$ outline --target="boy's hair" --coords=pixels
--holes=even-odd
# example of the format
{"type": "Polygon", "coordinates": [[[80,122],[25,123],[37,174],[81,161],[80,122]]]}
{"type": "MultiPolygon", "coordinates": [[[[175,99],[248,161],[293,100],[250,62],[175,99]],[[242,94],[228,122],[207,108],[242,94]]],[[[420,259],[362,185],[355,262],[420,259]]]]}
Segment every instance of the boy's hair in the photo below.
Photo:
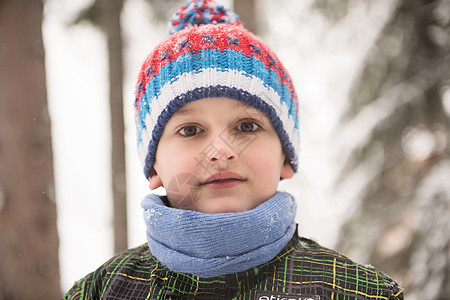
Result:
{"type": "Polygon", "coordinates": [[[279,137],[284,151],[294,171],[297,172],[299,143],[298,108],[297,96],[290,76],[277,57],[264,42],[244,28],[235,14],[210,0],[193,0],[179,10],[170,22],[169,37],[155,48],[148,56],[141,68],[136,86],[135,113],[139,156],[144,165],[144,172],[147,179],[151,175],[158,143],[166,124],[172,115],[185,104],[197,100],[207,98],[224,97],[241,101],[264,112],[270,120],[279,137]]]}

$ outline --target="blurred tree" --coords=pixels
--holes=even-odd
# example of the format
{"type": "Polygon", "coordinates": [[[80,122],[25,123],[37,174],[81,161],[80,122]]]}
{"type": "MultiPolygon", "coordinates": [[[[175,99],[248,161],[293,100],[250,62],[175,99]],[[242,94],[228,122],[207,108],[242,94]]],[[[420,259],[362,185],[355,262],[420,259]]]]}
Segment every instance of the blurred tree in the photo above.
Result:
{"type": "Polygon", "coordinates": [[[450,124],[448,111],[450,90],[450,2],[446,0],[399,0],[392,15],[367,58],[366,63],[352,93],[350,106],[343,120],[348,128],[365,125],[368,133],[359,143],[355,144],[342,172],[340,183],[362,170],[370,177],[360,194],[357,210],[350,216],[341,232],[338,249],[351,256],[370,263],[402,282],[410,299],[447,299],[450,294],[450,211],[450,189],[448,183],[450,171],[450,124]]]}
{"type": "Polygon", "coordinates": [[[114,250],[116,253],[128,249],[127,218],[126,177],[126,170],[124,132],[123,99],[123,68],[122,39],[120,17],[123,5],[123,0],[95,0],[91,6],[80,12],[74,23],[76,24],[83,21],[87,21],[96,26],[99,26],[105,34],[107,39],[109,75],[109,92],[111,135],[112,140],[111,147],[111,177],[113,197],[114,250]]]}
{"type": "Polygon", "coordinates": [[[0,159],[0,299],[61,299],[58,253],[59,244],[56,221],[56,208],[54,196],[53,161],[49,115],[47,109],[47,99],[43,41],[41,31],[43,12],[43,1],[0,1],[0,159]]]}
{"type": "Polygon", "coordinates": [[[114,250],[116,253],[128,249],[127,218],[126,179],[126,166],[125,155],[123,101],[123,67],[122,44],[122,39],[120,17],[123,5],[123,0],[97,0],[99,7],[99,13],[101,26],[107,38],[109,65],[109,90],[112,140],[111,155],[113,200],[114,206],[114,250]]]}

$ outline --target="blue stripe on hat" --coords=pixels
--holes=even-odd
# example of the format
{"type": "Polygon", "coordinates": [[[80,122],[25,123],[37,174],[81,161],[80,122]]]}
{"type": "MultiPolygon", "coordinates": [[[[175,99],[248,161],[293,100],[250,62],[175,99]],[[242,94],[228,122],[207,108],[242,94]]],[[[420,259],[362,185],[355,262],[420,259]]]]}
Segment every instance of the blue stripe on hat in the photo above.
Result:
{"type": "Polygon", "coordinates": [[[228,72],[231,70],[236,70],[248,75],[249,77],[256,76],[264,82],[266,87],[272,87],[281,97],[281,101],[287,104],[290,102],[291,94],[289,89],[286,84],[282,83],[282,79],[271,69],[267,69],[264,63],[254,56],[248,57],[242,52],[228,49],[224,51],[217,49],[206,49],[198,53],[187,53],[178,57],[176,61],[172,61],[166,64],[159,70],[159,74],[151,78],[146,87],[146,92],[159,97],[160,90],[166,83],[176,81],[178,76],[190,72],[198,73],[207,68],[214,68],[220,71],[228,72]]]}

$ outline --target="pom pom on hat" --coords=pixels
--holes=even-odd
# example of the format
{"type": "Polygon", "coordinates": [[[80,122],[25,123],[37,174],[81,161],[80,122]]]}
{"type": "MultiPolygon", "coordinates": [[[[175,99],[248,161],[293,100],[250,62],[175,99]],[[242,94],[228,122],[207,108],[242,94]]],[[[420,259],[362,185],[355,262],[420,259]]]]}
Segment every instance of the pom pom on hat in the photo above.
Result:
{"type": "Polygon", "coordinates": [[[172,34],[178,31],[195,26],[207,24],[217,24],[224,23],[238,25],[243,24],[239,21],[239,17],[233,12],[218,4],[212,0],[195,0],[181,7],[171,20],[169,24],[169,34],[172,34]]]}
{"type": "Polygon", "coordinates": [[[147,179],[151,175],[156,155],[157,147],[165,126],[173,114],[186,104],[200,99],[224,97],[240,101],[265,113],[276,130],[287,159],[296,173],[298,166],[298,156],[300,141],[298,118],[298,104],[296,92],[289,74],[275,54],[264,42],[244,28],[236,15],[230,11],[210,0],[192,0],[186,5],[182,6],[170,23],[171,35],[152,50],[142,65],[136,86],[135,112],[138,152],[144,167],[144,173],[147,179]]]}

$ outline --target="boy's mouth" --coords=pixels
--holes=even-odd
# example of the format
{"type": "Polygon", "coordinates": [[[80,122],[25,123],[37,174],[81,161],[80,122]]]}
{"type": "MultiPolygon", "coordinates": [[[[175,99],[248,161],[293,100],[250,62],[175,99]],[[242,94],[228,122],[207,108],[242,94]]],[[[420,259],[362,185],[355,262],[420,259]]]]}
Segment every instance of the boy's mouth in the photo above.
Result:
{"type": "Polygon", "coordinates": [[[224,172],[222,173],[218,173],[213,175],[209,177],[201,183],[201,186],[207,186],[213,188],[222,188],[231,187],[242,182],[246,181],[246,179],[238,174],[233,172],[224,172]]]}

